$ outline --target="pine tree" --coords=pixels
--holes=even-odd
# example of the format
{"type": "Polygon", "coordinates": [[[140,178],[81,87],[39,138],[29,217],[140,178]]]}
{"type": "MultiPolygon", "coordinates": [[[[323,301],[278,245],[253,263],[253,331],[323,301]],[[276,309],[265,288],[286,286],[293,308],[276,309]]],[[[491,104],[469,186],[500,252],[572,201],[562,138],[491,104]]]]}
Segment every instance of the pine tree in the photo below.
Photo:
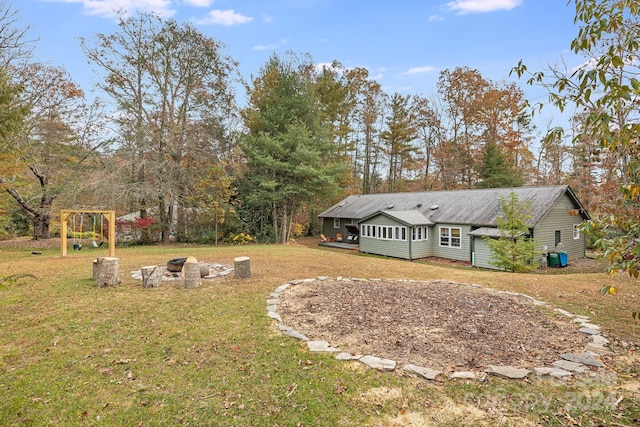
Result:
{"type": "Polygon", "coordinates": [[[493,140],[488,140],[484,147],[483,160],[480,170],[480,176],[481,180],[475,186],[479,188],[499,188],[518,187],[524,184],[524,180],[516,172],[511,170],[508,165],[503,154],[493,140]]]}
{"type": "Polygon", "coordinates": [[[303,72],[308,64],[295,64],[293,58],[283,60],[274,54],[263,68],[259,77],[254,80],[254,86],[250,92],[250,106],[243,112],[249,132],[244,138],[242,147],[247,159],[246,170],[242,193],[246,195],[246,217],[251,217],[251,226],[259,235],[260,239],[284,243],[288,242],[292,223],[301,206],[306,203],[313,203],[315,199],[336,192],[345,168],[328,160],[334,147],[328,129],[328,123],[323,121],[318,99],[311,83],[303,72]]]}
{"type": "Polygon", "coordinates": [[[491,251],[491,264],[498,268],[513,272],[524,272],[535,271],[539,266],[537,259],[540,254],[536,240],[530,238],[529,227],[527,223],[531,218],[530,212],[531,208],[531,202],[520,202],[516,193],[512,191],[507,197],[500,199],[501,214],[496,221],[500,235],[499,239],[491,238],[485,238],[491,251]]]}

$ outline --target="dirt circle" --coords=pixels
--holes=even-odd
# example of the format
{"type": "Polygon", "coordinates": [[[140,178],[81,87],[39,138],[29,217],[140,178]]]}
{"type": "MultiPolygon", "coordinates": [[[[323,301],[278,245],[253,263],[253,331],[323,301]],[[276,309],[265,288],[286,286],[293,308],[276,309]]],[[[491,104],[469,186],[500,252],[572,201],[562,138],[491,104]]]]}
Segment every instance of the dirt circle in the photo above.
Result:
{"type": "Polygon", "coordinates": [[[329,280],[300,283],[290,287],[280,295],[278,310],[283,324],[305,334],[309,339],[328,341],[332,346],[354,354],[366,354],[445,371],[460,370],[482,370],[488,365],[507,365],[525,368],[548,366],[559,358],[560,353],[581,353],[589,340],[568,318],[557,313],[549,307],[534,305],[531,299],[498,291],[443,281],[422,282],[406,281],[371,281],[329,280]]]}

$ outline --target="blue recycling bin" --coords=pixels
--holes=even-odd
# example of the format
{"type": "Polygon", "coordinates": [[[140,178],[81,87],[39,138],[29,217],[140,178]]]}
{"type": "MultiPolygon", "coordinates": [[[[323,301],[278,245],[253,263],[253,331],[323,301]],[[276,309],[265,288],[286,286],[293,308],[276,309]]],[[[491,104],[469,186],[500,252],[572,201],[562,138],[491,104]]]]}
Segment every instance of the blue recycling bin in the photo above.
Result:
{"type": "Polygon", "coordinates": [[[560,267],[566,267],[568,264],[568,253],[566,252],[560,252],[558,253],[559,257],[559,261],[560,267]]]}

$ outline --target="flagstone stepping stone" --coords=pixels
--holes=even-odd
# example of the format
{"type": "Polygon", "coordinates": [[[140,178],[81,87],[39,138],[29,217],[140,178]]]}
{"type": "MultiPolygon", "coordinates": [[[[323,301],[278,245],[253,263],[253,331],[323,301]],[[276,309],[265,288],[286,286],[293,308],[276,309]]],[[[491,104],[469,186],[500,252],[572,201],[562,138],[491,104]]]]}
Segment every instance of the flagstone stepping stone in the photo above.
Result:
{"type": "Polygon", "coordinates": [[[485,370],[486,373],[498,376],[509,379],[522,379],[529,375],[531,372],[530,370],[521,368],[517,368],[510,366],[503,366],[489,365],[485,370]]]}
{"type": "Polygon", "coordinates": [[[555,311],[561,314],[566,317],[572,318],[576,317],[576,315],[563,309],[555,309],[555,311]]]}
{"type": "Polygon", "coordinates": [[[286,283],[277,287],[274,291],[275,293],[279,294],[285,290],[293,284],[291,283],[286,283]]]}
{"type": "Polygon", "coordinates": [[[597,330],[601,330],[601,327],[598,325],[586,322],[585,322],[581,324],[582,327],[597,330]]]}
{"type": "Polygon", "coordinates": [[[328,342],[324,341],[307,341],[307,344],[309,351],[314,352],[340,352],[340,350],[336,348],[330,346],[328,342]]]}
{"type": "Polygon", "coordinates": [[[404,365],[403,369],[407,371],[418,375],[428,380],[435,380],[438,375],[443,373],[442,372],[429,368],[421,367],[416,365],[410,364],[406,364],[408,365],[404,365]]]}
{"type": "Polygon", "coordinates": [[[392,360],[377,357],[373,356],[363,356],[359,360],[370,367],[375,369],[386,370],[394,370],[396,366],[397,362],[392,360]]]}
{"type": "Polygon", "coordinates": [[[583,327],[579,329],[579,332],[589,335],[598,335],[602,332],[598,329],[594,329],[585,327],[583,327]]]}
{"type": "Polygon", "coordinates": [[[589,368],[581,363],[565,360],[553,361],[552,366],[565,370],[574,372],[578,373],[582,373],[586,372],[589,368]]]}
{"type": "Polygon", "coordinates": [[[540,367],[538,368],[534,368],[534,372],[535,372],[537,376],[543,377],[547,376],[560,379],[572,376],[574,374],[571,372],[560,368],[554,367],[540,367]]]}
{"type": "MultiPolygon", "coordinates": [[[[586,345],[585,350],[595,353],[601,356],[604,355],[612,355],[613,353],[607,348],[603,345],[592,342],[586,345]]],[[[592,335],[595,336],[597,335],[592,335]]]]}
{"type": "Polygon", "coordinates": [[[595,335],[591,337],[592,341],[592,343],[600,345],[605,345],[609,343],[609,340],[601,335],[595,335]]]}
{"type": "Polygon", "coordinates": [[[581,353],[577,354],[568,353],[562,354],[560,356],[562,359],[583,364],[600,368],[605,366],[601,362],[596,359],[595,358],[592,353],[586,352],[581,353]]]}
{"type": "Polygon", "coordinates": [[[287,335],[294,338],[304,341],[309,341],[309,338],[307,337],[303,334],[289,327],[283,325],[279,325],[279,330],[283,331],[287,335]]]}
{"type": "Polygon", "coordinates": [[[475,380],[480,378],[476,375],[476,373],[469,371],[459,371],[452,374],[451,374],[450,378],[455,379],[470,379],[475,380]]]}
{"type": "Polygon", "coordinates": [[[277,313],[273,311],[267,311],[267,316],[278,321],[278,322],[282,322],[281,316],[277,313]]]}
{"type": "Polygon", "coordinates": [[[360,355],[354,355],[350,353],[346,352],[340,352],[334,357],[338,360],[358,360],[362,358],[364,356],[360,355]]]}

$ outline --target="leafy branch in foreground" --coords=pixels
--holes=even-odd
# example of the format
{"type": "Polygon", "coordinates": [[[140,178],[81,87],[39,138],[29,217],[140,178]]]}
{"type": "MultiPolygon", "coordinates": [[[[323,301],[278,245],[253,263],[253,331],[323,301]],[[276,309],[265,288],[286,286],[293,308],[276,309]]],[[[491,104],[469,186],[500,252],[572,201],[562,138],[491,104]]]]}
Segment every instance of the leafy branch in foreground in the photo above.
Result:
{"type": "MultiPolygon", "coordinates": [[[[640,110],[640,0],[575,0],[575,22],[579,27],[577,35],[571,44],[571,51],[586,58],[584,64],[573,71],[528,72],[526,67],[522,62],[512,70],[519,76],[529,75],[528,83],[545,87],[549,92],[549,101],[562,111],[568,106],[574,106],[578,114],[584,118],[583,129],[576,134],[574,141],[589,139],[596,141],[602,151],[610,154],[615,161],[615,182],[619,183],[617,195],[609,204],[600,207],[601,212],[585,225],[584,230],[598,237],[595,246],[609,263],[607,271],[611,276],[621,271],[636,279],[640,277],[640,124],[638,117],[640,110]]],[[[600,291],[604,294],[615,293],[615,288],[607,287],[600,291]]],[[[639,316],[636,310],[634,320],[639,316]]]]}

